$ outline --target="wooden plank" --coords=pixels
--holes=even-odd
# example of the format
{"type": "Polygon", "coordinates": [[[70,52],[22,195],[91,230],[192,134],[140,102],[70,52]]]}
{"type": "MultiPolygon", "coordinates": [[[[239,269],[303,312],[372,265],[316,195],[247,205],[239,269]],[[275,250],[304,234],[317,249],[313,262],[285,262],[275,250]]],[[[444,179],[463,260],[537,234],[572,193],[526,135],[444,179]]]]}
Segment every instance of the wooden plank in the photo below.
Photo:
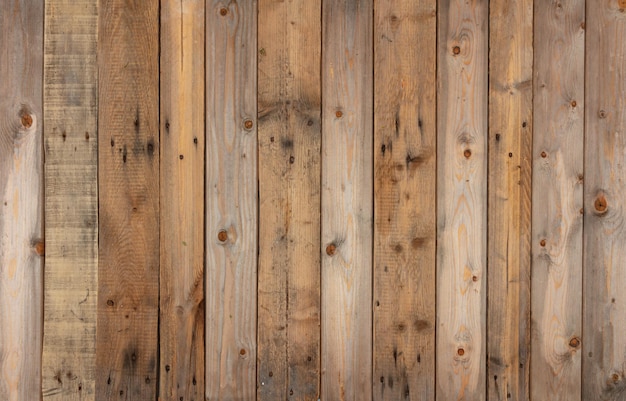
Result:
{"type": "Polygon", "coordinates": [[[532,123],[533,11],[533,0],[498,0],[490,2],[489,124],[488,231],[488,332],[487,351],[488,363],[487,372],[489,400],[529,400],[530,348],[530,271],[532,123]]]}
{"type": "Polygon", "coordinates": [[[625,209],[626,186],[624,182],[626,161],[626,113],[623,108],[626,97],[625,70],[626,44],[621,40],[611,40],[623,36],[626,31],[626,1],[613,1],[609,2],[597,2],[594,7],[587,7],[586,24],[585,134],[584,199],[585,206],[584,227],[583,326],[584,350],[582,368],[582,384],[583,400],[622,400],[626,391],[626,341],[623,334],[626,330],[626,269],[626,248],[626,232],[623,225],[625,209]]]}
{"type": "Polygon", "coordinates": [[[433,400],[435,395],[435,310],[436,190],[436,0],[381,0],[376,2],[374,24],[374,113],[375,135],[374,200],[375,206],[374,265],[374,381],[373,400],[433,400]]]}
{"type": "Polygon", "coordinates": [[[159,91],[159,1],[128,2],[124,0],[100,0],[99,16],[98,64],[99,68],[99,115],[98,119],[99,143],[99,253],[96,392],[98,400],[156,399],[158,359],[159,229],[159,91]]]}
{"type": "Polygon", "coordinates": [[[44,133],[45,147],[45,238],[46,258],[44,300],[44,327],[42,373],[42,394],[48,400],[95,400],[95,384],[98,252],[97,135],[97,67],[96,63],[98,2],[94,0],[69,1],[65,0],[50,0],[45,3],[44,133]]]}
{"type": "Polygon", "coordinates": [[[259,4],[259,20],[264,22],[259,26],[258,81],[259,194],[260,198],[258,306],[258,400],[318,400],[320,396],[320,255],[319,250],[320,238],[321,88],[320,64],[321,52],[321,0],[297,0],[290,2],[275,0],[261,0],[259,4]]]}
{"type": "Polygon", "coordinates": [[[159,396],[161,400],[204,400],[204,224],[204,68],[205,0],[184,1],[164,0],[161,4],[161,107],[160,130],[161,134],[160,169],[160,224],[161,234],[159,347],[160,351],[159,396]]]}
{"type": "Polygon", "coordinates": [[[372,291],[373,201],[373,55],[372,40],[373,0],[338,0],[324,3],[322,21],[322,177],[321,240],[322,250],[321,325],[322,347],[321,362],[322,372],[321,389],[322,397],[329,400],[368,400],[372,398],[372,291]]]}
{"type": "Polygon", "coordinates": [[[445,400],[486,400],[486,284],[487,178],[487,75],[488,42],[487,38],[488,2],[483,0],[466,1],[460,0],[441,0],[438,9],[438,68],[437,121],[438,131],[437,154],[437,364],[436,370],[437,398],[445,400]]]}
{"type": "Polygon", "coordinates": [[[10,401],[35,400],[40,398],[41,390],[42,295],[43,264],[43,159],[42,128],[43,26],[44,8],[42,2],[20,1],[0,1],[0,226],[0,399],[10,401]]]}
{"type": "Polygon", "coordinates": [[[206,398],[213,400],[253,400],[256,395],[256,343],[258,224],[257,143],[256,126],[257,104],[256,98],[257,74],[256,64],[257,4],[255,0],[225,3],[219,0],[207,1],[206,18],[206,230],[205,236],[206,268],[206,398]]]}
{"type": "Polygon", "coordinates": [[[581,345],[582,235],[583,110],[584,97],[584,0],[557,2],[536,2],[534,13],[534,90],[533,113],[534,135],[533,139],[532,230],[532,342],[531,399],[569,400],[580,399],[581,361],[580,353],[581,345]]]}

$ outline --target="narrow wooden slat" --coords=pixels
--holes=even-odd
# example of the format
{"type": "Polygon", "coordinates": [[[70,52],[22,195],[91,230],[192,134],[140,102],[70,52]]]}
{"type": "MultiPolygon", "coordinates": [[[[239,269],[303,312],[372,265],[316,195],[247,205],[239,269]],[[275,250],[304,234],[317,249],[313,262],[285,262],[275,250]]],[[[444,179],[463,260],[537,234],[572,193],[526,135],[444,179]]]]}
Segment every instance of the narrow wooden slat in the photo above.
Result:
{"type": "Polygon", "coordinates": [[[46,257],[44,301],[44,326],[42,376],[42,396],[49,400],[95,400],[98,239],[97,146],[97,69],[96,61],[98,0],[50,0],[45,3],[44,135],[45,143],[45,241],[46,257]]]}
{"type": "Polygon", "coordinates": [[[320,376],[320,195],[321,94],[320,69],[321,45],[321,0],[297,0],[290,2],[275,0],[261,0],[259,4],[258,70],[259,74],[258,92],[259,172],[260,219],[259,225],[258,334],[258,386],[257,397],[258,401],[291,400],[318,400],[320,376]]]}
{"type": "Polygon", "coordinates": [[[159,349],[160,353],[159,381],[161,401],[204,400],[204,236],[204,68],[205,0],[184,1],[162,0],[161,5],[160,131],[161,135],[160,170],[160,228],[161,232],[159,349]]]}
{"type": "Polygon", "coordinates": [[[0,1],[0,399],[10,401],[35,400],[40,398],[41,382],[42,300],[43,258],[43,160],[42,129],[43,25],[44,9],[43,2],[16,1],[0,1]]]}
{"type": "Polygon", "coordinates": [[[534,127],[533,148],[532,219],[532,316],[531,399],[580,400],[581,360],[582,221],[582,208],[584,68],[584,0],[554,2],[536,1],[534,11],[534,80],[533,121],[534,127]]]}
{"type": "Polygon", "coordinates": [[[256,124],[257,106],[256,97],[257,73],[256,64],[257,1],[231,1],[209,0],[206,6],[206,221],[205,243],[206,261],[206,398],[212,400],[253,400],[256,395],[256,343],[258,223],[257,146],[256,124]]]}
{"type": "Polygon", "coordinates": [[[121,0],[100,0],[99,16],[98,62],[99,72],[98,159],[99,191],[99,252],[96,391],[96,400],[156,399],[158,360],[159,226],[159,77],[158,73],[159,31],[159,2],[155,0],[136,2],[121,0]]]}
{"type": "Polygon", "coordinates": [[[375,154],[374,319],[374,381],[373,400],[433,400],[435,393],[435,288],[436,218],[436,4],[435,0],[380,0],[375,2],[374,35],[374,83],[375,154]]]}
{"type": "Polygon", "coordinates": [[[324,3],[322,22],[322,182],[321,224],[322,280],[321,292],[322,314],[321,320],[322,352],[321,357],[322,379],[322,398],[329,400],[368,400],[372,398],[372,333],[373,159],[373,59],[372,36],[373,0],[338,0],[324,3]]]}
{"type": "Polygon", "coordinates": [[[532,130],[533,0],[498,0],[490,2],[489,128],[488,249],[488,338],[487,345],[488,367],[488,400],[529,400],[530,348],[530,251],[532,130]]]}
{"type": "Polygon", "coordinates": [[[584,228],[584,288],[582,377],[583,391],[582,399],[586,401],[607,400],[623,400],[626,395],[626,340],[623,335],[626,330],[626,231],[624,227],[626,208],[626,131],[626,84],[626,43],[620,39],[626,32],[626,1],[612,1],[588,3],[586,19],[585,141],[584,228]]]}
{"type": "Polygon", "coordinates": [[[437,143],[437,365],[436,379],[438,400],[486,400],[486,285],[487,175],[487,69],[488,47],[487,33],[488,1],[440,0],[438,12],[438,48],[437,143]]]}

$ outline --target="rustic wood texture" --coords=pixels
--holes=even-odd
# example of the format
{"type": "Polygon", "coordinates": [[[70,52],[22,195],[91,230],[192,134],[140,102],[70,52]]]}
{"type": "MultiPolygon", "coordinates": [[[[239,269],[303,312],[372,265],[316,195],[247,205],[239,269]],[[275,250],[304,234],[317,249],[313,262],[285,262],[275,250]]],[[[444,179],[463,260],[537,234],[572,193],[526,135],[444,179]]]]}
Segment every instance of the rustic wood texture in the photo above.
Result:
{"type": "Polygon", "coordinates": [[[99,255],[97,341],[96,348],[96,400],[156,399],[158,366],[159,242],[159,2],[155,0],[136,2],[121,0],[100,0],[99,13],[98,67],[99,73],[98,158],[99,190],[99,255]]]}
{"type": "Polygon", "coordinates": [[[438,73],[437,118],[438,129],[437,154],[437,329],[437,398],[447,400],[484,400],[486,396],[486,286],[487,178],[487,71],[488,43],[487,38],[488,2],[481,0],[470,1],[446,0],[439,2],[438,37],[438,73]]]}
{"type": "Polygon", "coordinates": [[[322,189],[321,228],[322,276],[321,298],[322,308],[321,328],[322,342],[322,397],[331,400],[367,400],[372,398],[372,315],[373,167],[373,60],[372,37],[373,4],[371,0],[339,0],[324,3],[322,22],[322,189]]]}
{"type": "Polygon", "coordinates": [[[489,122],[488,233],[488,306],[487,358],[488,400],[529,400],[530,348],[530,271],[532,123],[533,11],[533,0],[498,0],[490,2],[489,122]]]}
{"type": "Polygon", "coordinates": [[[9,401],[40,400],[41,382],[42,301],[43,257],[43,160],[42,129],[43,27],[44,7],[42,2],[16,1],[0,1],[0,399],[9,401]]]}
{"type": "Polygon", "coordinates": [[[257,397],[259,401],[288,400],[318,400],[320,396],[320,212],[321,81],[320,70],[321,46],[321,0],[297,0],[289,2],[273,0],[260,0],[259,5],[259,20],[265,22],[259,26],[258,51],[258,76],[259,196],[259,214],[258,342],[257,397]]]}
{"type": "Polygon", "coordinates": [[[626,341],[623,336],[626,329],[626,259],[624,219],[626,194],[626,186],[624,182],[626,163],[626,93],[625,76],[626,45],[623,41],[608,39],[622,37],[626,31],[626,1],[597,2],[594,7],[587,7],[586,24],[585,136],[584,197],[585,208],[584,225],[584,260],[583,361],[582,365],[583,389],[582,399],[586,401],[607,400],[623,400],[626,396],[626,341]]]}
{"type": "Polygon", "coordinates": [[[200,401],[205,399],[204,374],[204,197],[204,82],[205,66],[204,62],[205,0],[184,1],[162,0],[161,4],[160,115],[160,239],[160,309],[159,332],[160,361],[159,365],[159,396],[162,401],[200,401]]]}
{"type": "Polygon", "coordinates": [[[258,222],[257,141],[256,126],[257,106],[256,102],[257,80],[256,66],[257,4],[255,0],[224,2],[216,0],[207,2],[206,19],[206,238],[206,398],[212,400],[253,400],[256,395],[256,362],[258,222]]]}
{"type": "Polygon", "coordinates": [[[436,175],[436,0],[380,0],[375,3],[374,28],[374,70],[375,178],[374,293],[373,400],[433,400],[435,393],[435,327],[436,175]]]}
{"type": "Polygon", "coordinates": [[[45,145],[45,247],[44,329],[42,373],[42,394],[48,400],[95,400],[97,295],[98,237],[97,148],[97,28],[98,0],[67,1],[63,0],[50,0],[45,3],[44,135],[45,145]]]}
{"type": "Polygon", "coordinates": [[[571,0],[556,2],[536,1],[534,12],[534,81],[533,120],[532,247],[532,312],[531,399],[569,400],[580,399],[582,330],[581,323],[582,260],[583,154],[584,67],[584,0],[571,0]]]}

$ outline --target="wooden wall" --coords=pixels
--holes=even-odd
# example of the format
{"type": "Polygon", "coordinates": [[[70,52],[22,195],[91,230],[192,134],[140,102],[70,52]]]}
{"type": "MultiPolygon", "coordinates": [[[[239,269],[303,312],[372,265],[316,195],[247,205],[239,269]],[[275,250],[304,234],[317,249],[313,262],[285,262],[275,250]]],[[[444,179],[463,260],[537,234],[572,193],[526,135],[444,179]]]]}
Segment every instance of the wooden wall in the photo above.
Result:
{"type": "Polygon", "coordinates": [[[0,0],[0,400],[101,401],[110,400],[211,401],[584,400],[626,400],[626,45],[626,0],[0,0]]]}

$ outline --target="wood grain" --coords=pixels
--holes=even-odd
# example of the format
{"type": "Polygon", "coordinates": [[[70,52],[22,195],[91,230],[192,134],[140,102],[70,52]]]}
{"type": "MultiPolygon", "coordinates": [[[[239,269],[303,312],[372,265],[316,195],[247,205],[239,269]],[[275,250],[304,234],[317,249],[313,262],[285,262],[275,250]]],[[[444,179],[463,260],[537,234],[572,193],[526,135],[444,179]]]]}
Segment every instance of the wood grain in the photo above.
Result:
{"type": "Polygon", "coordinates": [[[44,301],[44,328],[42,374],[42,396],[49,400],[95,400],[98,249],[97,134],[97,30],[98,2],[94,0],[69,1],[53,0],[45,2],[44,117],[45,165],[45,245],[46,257],[44,301]]]}
{"type": "Polygon", "coordinates": [[[43,265],[43,160],[42,129],[43,26],[44,6],[42,2],[21,1],[0,1],[0,204],[0,399],[8,401],[40,400],[41,388],[42,295],[43,265]]]}
{"type": "Polygon", "coordinates": [[[339,0],[324,3],[322,29],[322,199],[321,218],[322,286],[321,290],[322,304],[321,332],[322,338],[322,397],[329,400],[368,400],[372,398],[372,301],[373,191],[373,75],[372,22],[373,4],[371,0],[339,0]]]}
{"type": "Polygon", "coordinates": [[[435,326],[436,176],[436,1],[381,0],[376,2],[374,24],[374,119],[375,129],[374,150],[375,168],[374,186],[375,224],[374,247],[374,355],[373,400],[433,400],[435,393],[435,326]]]}
{"type": "Polygon", "coordinates": [[[160,262],[159,379],[159,396],[162,401],[204,400],[204,327],[205,323],[204,306],[204,122],[204,37],[205,33],[204,0],[181,1],[163,0],[161,4],[160,115],[160,262]]]}
{"type": "Polygon", "coordinates": [[[536,2],[534,17],[534,100],[533,107],[534,135],[533,139],[532,230],[532,312],[531,399],[569,400],[580,399],[581,362],[580,351],[581,347],[582,233],[583,114],[584,106],[584,1],[575,0],[559,2],[536,2]]]}
{"type": "Polygon", "coordinates": [[[626,396],[626,341],[623,334],[626,330],[626,272],[625,268],[626,252],[626,231],[624,227],[626,191],[624,180],[626,173],[626,138],[624,130],[626,126],[626,92],[624,63],[626,55],[626,45],[620,40],[609,40],[626,34],[626,2],[616,0],[599,2],[593,7],[587,7],[586,24],[585,123],[584,248],[583,281],[584,285],[583,322],[584,349],[582,367],[582,399],[587,401],[606,400],[623,400],[626,396]]]}
{"type": "Polygon", "coordinates": [[[253,400],[256,395],[256,347],[258,219],[257,145],[256,125],[257,105],[256,101],[257,75],[256,63],[257,1],[207,1],[206,18],[206,239],[206,398],[212,400],[253,400]]]}
{"type": "Polygon", "coordinates": [[[138,2],[130,2],[123,0],[101,0],[99,13],[98,65],[99,69],[98,163],[99,185],[99,243],[98,308],[96,358],[96,400],[156,400],[158,363],[159,251],[159,73],[159,2],[155,0],[138,2]]]}
{"type": "Polygon", "coordinates": [[[260,198],[258,304],[258,383],[257,400],[318,400],[320,396],[320,242],[321,82],[320,77],[321,37],[321,1],[299,0],[288,2],[273,0],[261,0],[259,4],[259,20],[264,22],[259,27],[258,50],[258,80],[259,194],[260,198]]]}
{"type": "Polygon", "coordinates": [[[438,50],[437,139],[437,332],[437,398],[447,400],[484,400],[486,396],[486,293],[487,169],[487,73],[488,43],[487,36],[488,2],[481,0],[468,1],[451,0],[438,2],[438,50]]]}
{"type": "Polygon", "coordinates": [[[487,372],[489,400],[529,400],[530,348],[530,272],[532,121],[533,15],[533,0],[499,0],[490,2],[489,124],[488,229],[488,331],[487,349],[488,363],[487,372]]]}

